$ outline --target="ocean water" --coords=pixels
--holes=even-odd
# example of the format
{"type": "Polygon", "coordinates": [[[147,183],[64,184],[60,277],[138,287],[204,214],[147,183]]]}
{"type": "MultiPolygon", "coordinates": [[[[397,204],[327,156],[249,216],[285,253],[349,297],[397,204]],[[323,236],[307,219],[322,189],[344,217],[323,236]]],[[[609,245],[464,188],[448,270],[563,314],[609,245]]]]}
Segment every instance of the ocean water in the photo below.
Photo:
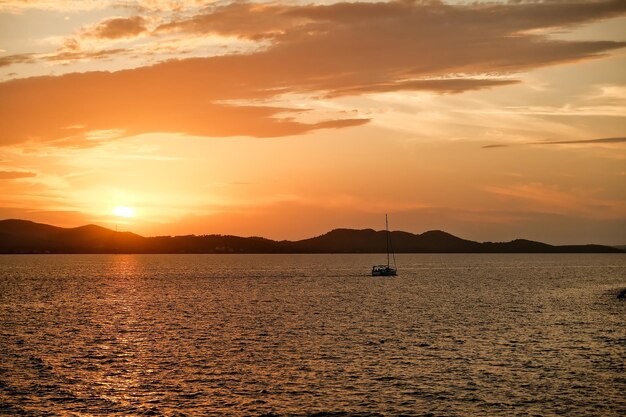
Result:
{"type": "Polygon", "coordinates": [[[398,255],[398,277],[369,277],[371,265],[382,262],[384,255],[40,255],[0,256],[0,415],[66,416],[125,415],[203,416],[207,415],[348,416],[509,416],[513,415],[626,416],[626,303],[615,296],[626,284],[626,255],[398,255]]]}

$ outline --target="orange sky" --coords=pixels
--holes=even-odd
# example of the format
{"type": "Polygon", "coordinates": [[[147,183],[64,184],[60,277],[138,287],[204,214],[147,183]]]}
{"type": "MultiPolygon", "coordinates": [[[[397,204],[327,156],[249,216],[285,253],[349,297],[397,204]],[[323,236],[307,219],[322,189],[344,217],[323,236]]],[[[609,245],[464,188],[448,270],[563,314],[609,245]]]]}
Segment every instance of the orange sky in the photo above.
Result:
{"type": "Polygon", "coordinates": [[[392,228],[418,233],[440,228],[465,238],[492,241],[526,238],[558,244],[577,243],[626,244],[626,4],[621,0],[530,2],[317,1],[262,2],[141,0],[133,2],[104,1],[0,0],[0,218],[21,218],[63,226],[93,223],[147,235],[220,233],[286,239],[308,238],[338,227],[382,229],[388,211],[392,228]]]}

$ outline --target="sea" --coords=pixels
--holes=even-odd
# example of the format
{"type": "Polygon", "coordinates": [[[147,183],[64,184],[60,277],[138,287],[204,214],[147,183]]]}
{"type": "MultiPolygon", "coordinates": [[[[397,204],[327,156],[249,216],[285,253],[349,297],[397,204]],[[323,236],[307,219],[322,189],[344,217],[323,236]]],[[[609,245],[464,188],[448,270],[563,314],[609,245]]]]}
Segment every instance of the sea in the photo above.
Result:
{"type": "Polygon", "coordinates": [[[370,277],[371,265],[387,261],[383,254],[317,255],[180,255],[0,255],[0,414],[10,416],[448,416],[626,416],[626,302],[616,296],[626,286],[626,254],[397,254],[397,277],[370,277]]]}

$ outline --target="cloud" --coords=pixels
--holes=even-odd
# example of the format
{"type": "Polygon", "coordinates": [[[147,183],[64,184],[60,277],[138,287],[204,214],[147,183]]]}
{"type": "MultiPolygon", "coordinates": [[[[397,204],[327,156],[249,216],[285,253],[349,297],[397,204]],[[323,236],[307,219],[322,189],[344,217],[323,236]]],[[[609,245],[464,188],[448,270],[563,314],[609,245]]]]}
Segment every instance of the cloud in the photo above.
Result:
{"type": "MultiPolygon", "coordinates": [[[[626,143],[626,137],[613,137],[611,138],[603,138],[580,140],[541,141],[535,142],[528,142],[519,145],[588,145],[596,145],[617,144],[626,143]]],[[[482,146],[483,149],[500,148],[513,146],[515,145],[509,144],[491,144],[482,146]]]]}
{"type": "Polygon", "coordinates": [[[18,54],[0,57],[0,68],[6,66],[17,64],[28,64],[35,63],[39,61],[54,62],[62,62],[107,59],[127,52],[127,50],[120,48],[112,48],[96,50],[90,50],[84,51],[77,47],[69,47],[65,46],[52,53],[46,53],[38,54],[32,53],[18,54]]]}
{"type": "Polygon", "coordinates": [[[72,146],[76,146],[76,138],[82,137],[86,139],[89,133],[95,131],[122,130],[128,135],[150,132],[177,132],[199,136],[238,136],[271,137],[302,134],[315,129],[347,127],[362,124],[368,120],[355,119],[326,121],[310,124],[300,123],[291,118],[277,116],[293,112],[288,108],[218,104],[216,100],[237,98],[238,92],[231,83],[222,85],[210,79],[212,71],[204,72],[204,67],[195,68],[182,61],[136,70],[130,70],[113,73],[99,72],[69,74],[61,77],[41,77],[11,81],[0,85],[0,95],[8,100],[0,102],[0,114],[12,116],[5,118],[0,139],[3,144],[19,143],[30,140],[51,142],[69,138],[72,146]]]}
{"type": "Polygon", "coordinates": [[[47,54],[43,56],[46,61],[50,61],[65,62],[79,60],[84,60],[105,59],[110,58],[125,52],[125,49],[119,48],[112,48],[110,49],[105,49],[94,51],[84,51],[78,50],[74,51],[70,50],[64,50],[51,54],[47,54]]]}
{"type": "MultiPolygon", "coordinates": [[[[340,3],[327,6],[308,5],[304,6],[258,5],[240,3],[214,8],[188,19],[172,21],[160,27],[169,30],[177,29],[186,33],[209,33],[247,37],[273,37],[274,45],[264,54],[256,54],[257,60],[279,62],[285,67],[282,72],[307,68],[317,71],[309,79],[311,90],[328,89],[335,92],[343,87],[366,92],[369,84],[375,92],[383,86],[388,90],[425,89],[423,78],[460,73],[516,72],[532,68],[591,57],[625,45],[618,42],[574,42],[560,41],[528,32],[537,29],[591,21],[624,13],[626,9],[623,2],[607,1],[590,4],[574,3],[502,5],[474,5],[452,6],[439,3],[424,3],[395,1],[383,3],[340,3]]],[[[430,83],[433,91],[465,90],[455,81],[430,83]]],[[[477,82],[467,83],[467,87],[476,88],[477,82]]]]}
{"type": "Polygon", "coordinates": [[[37,174],[33,172],[23,171],[0,171],[0,180],[10,180],[15,179],[26,178],[35,177],[37,174]]]}
{"type": "Polygon", "coordinates": [[[181,19],[174,19],[158,26],[155,32],[160,33],[174,32],[193,33],[216,34],[228,36],[236,36],[256,40],[275,38],[283,34],[288,30],[300,24],[311,22],[310,18],[294,16],[291,12],[302,6],[292,6],[277,4],[258,4],[242,2],[235,2],[224,6],[219,5],[206,7],[204,11],[189,18],[181,19]]]}
{"type": "Polygon", "coordinates": [[[134,16],[130,17],[117,17],[105,19],[93,25],[84,26],[72,35],[65,38],[55,52],[36,54],[26,54],[20,59],[34,62],[38,60],[50,62],[65,62],[91,60],[89,61],[108,59],[119,56],[137,53],[133,48],[113,47],[117,41],[123,41],[140,36],[148,31],[147,24],[149,20],[141,16],[134,16]]]}
{"type": "Polygon", "coordinates": [[[424,2],[408,0],[398,0],[383,2],[336,2],[330,5],[298,4],[235,2],[224,6],[217,3],[190,17],[174,19],[160,26],[159,30],[168,31],[215,33],[248,37],[287,37],[296,32],[309,33],[321,33],[333,26],[346,28],[381,24],[398,31],[411,30],[415,32],[436,30],[440,35],[454,34],[459,30],[464,31],[470,28],[482,28],[474,33],[467,32],[472,38],[486,36],[491,37],[500,33],[520,33],[538,29],[568,26],[620,15],[626,11],[624,4],[619,0],[603,0],[591,2],[578,1],[499,3],[449,5],[439,1],[424,2]]]}
{"type": "Polygon", "coordinates": [[[508,147],[511,145],[505,144],[488,144],[490,145],[486,145],[482,146],[483,149],[487,149],[500,148],[508,147]]]}
{"type": "Polygon", "coordinates": [[[146,19],[140,16],[135,16],[126,18],[122,17],[105,19],[90,30],[85,32],[83,36],[95,37],[93,38],[116,39],[130,37],[134,37],[147,31],[146,23],[147,24],[146,19]]]}
{"type": "Polygon", "coordinates": [[[626,143],[626,137],[615,137],[611,138],[605,138],[582,140],[572,140],[556,141],[534,142],[528,144],[535,145],[547,145],[570,144],[611,144],[626,143]]]}
{"type": "Polygon", "coordinates": [[[34,54],[24,53],[26,54],[17,54],[4,56],[0,57],[0,67],[8,66],[10,65],[17,64],[32,63],[36,61],[34,54]]]}
{"type": "MultiPolygon", "coordinates": [[[[338,3],[326,6],[237,3],[206,7],[197,15],[186,18],[173,17],[156,31],[157,40],[160,32],[183,35],[216,34],[264,40],[266,47],[249,53],[167,61],[151,66],[115,72],[96,72],[10,81],[0,84],[0,115],[6,122],[0,135],[0,144],[58,140],[70,135],[64,126],[85,125],[85,131],[120,129],[132,134],[151,132],[175,132],[203,136],[240,136],[269,137],[301,134],[321,128],[353,126],[365,123],[363,119],[333,120],[312,124],[297,122],[293,108],[257,104],[295,93],[332,97],[396,91],[428,91],[454,93],[515,83],[514,73],[541,67],[601,56],[626,44],[612,41],[568,41],[554,39],[537,31],[572,26],[626,13],[626,3],[619,1],[445,5],[437,2],[397,1],[382,3],[338,3]]],[[[146,30],[142,19],[118,21],[117,17],[96,25],[98,36],[109,39],[146,30]]],[[[88,52],[69,49],[64,54],[49,59],[84,59],[125,53],[123,48],[88,52]]]]}
{"type": "Polygon", "coordinates": [[[335,97],[339,96],[400,91],[432,91],[440,93],[459,93],[463,92],[494,87],[510,85],[519,83],[519,80],[501,79],[479,79],[467,78],[463,79],[455,78],[445,78],[441,79],[431,79],[391,82],[389,83],[373,83],[350,87],[343,88],[337,88],[328,94],[329,97],[335,97]]]}

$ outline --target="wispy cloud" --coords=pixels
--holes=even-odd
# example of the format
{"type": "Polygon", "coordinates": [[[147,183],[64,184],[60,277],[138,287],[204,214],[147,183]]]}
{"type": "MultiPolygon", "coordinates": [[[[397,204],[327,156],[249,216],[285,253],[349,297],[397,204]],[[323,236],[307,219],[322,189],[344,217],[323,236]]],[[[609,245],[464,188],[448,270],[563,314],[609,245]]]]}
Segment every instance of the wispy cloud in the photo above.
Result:
{"type": "Polygon", "coordinates": [[[8,180],[34,177],[37,175],[35,172],[25,171],[4,171],[0,170],[0,180],[8,180]]]}
{"type": "Polygon", "coordinates": [[[613,137],[611,138],[583,139],[584,140],[551,140],[531,142],[524,143],[515,145],[516,144],[490,144],[482,146],[483,149],[501,148],[514,146],[535,145],[608,145],[626,143],[626,137],[613,137]]]}
{"type": "Polygon", "coordinates": [[[615,137],[613,138],[603,138],[583,140],[570,140],[552,141],[532,142],[528,144],[533,145],[560,145],[564,144],[566,145],[571,144],[575,145],[582,144],[613,144],[626,143],[626,137],[615,137]]]}
{"type": "Polygon", "coordinates": [[[25,53],[23,54],[18,54],[8,55],[0,57],[0,67],[8,66],[10,65],[17,64],[32,63],[36,62],[36,54],[25,53]]]}
{"type": "Polygon", "coordinates": [[[147,20],[141,16],[133,16],[131,17],[124,17],[110,18],[103,21],[84,33],[83,36],[108,39],[115,39],[133,37],[146,32],[147,30],[147,20]]]}

